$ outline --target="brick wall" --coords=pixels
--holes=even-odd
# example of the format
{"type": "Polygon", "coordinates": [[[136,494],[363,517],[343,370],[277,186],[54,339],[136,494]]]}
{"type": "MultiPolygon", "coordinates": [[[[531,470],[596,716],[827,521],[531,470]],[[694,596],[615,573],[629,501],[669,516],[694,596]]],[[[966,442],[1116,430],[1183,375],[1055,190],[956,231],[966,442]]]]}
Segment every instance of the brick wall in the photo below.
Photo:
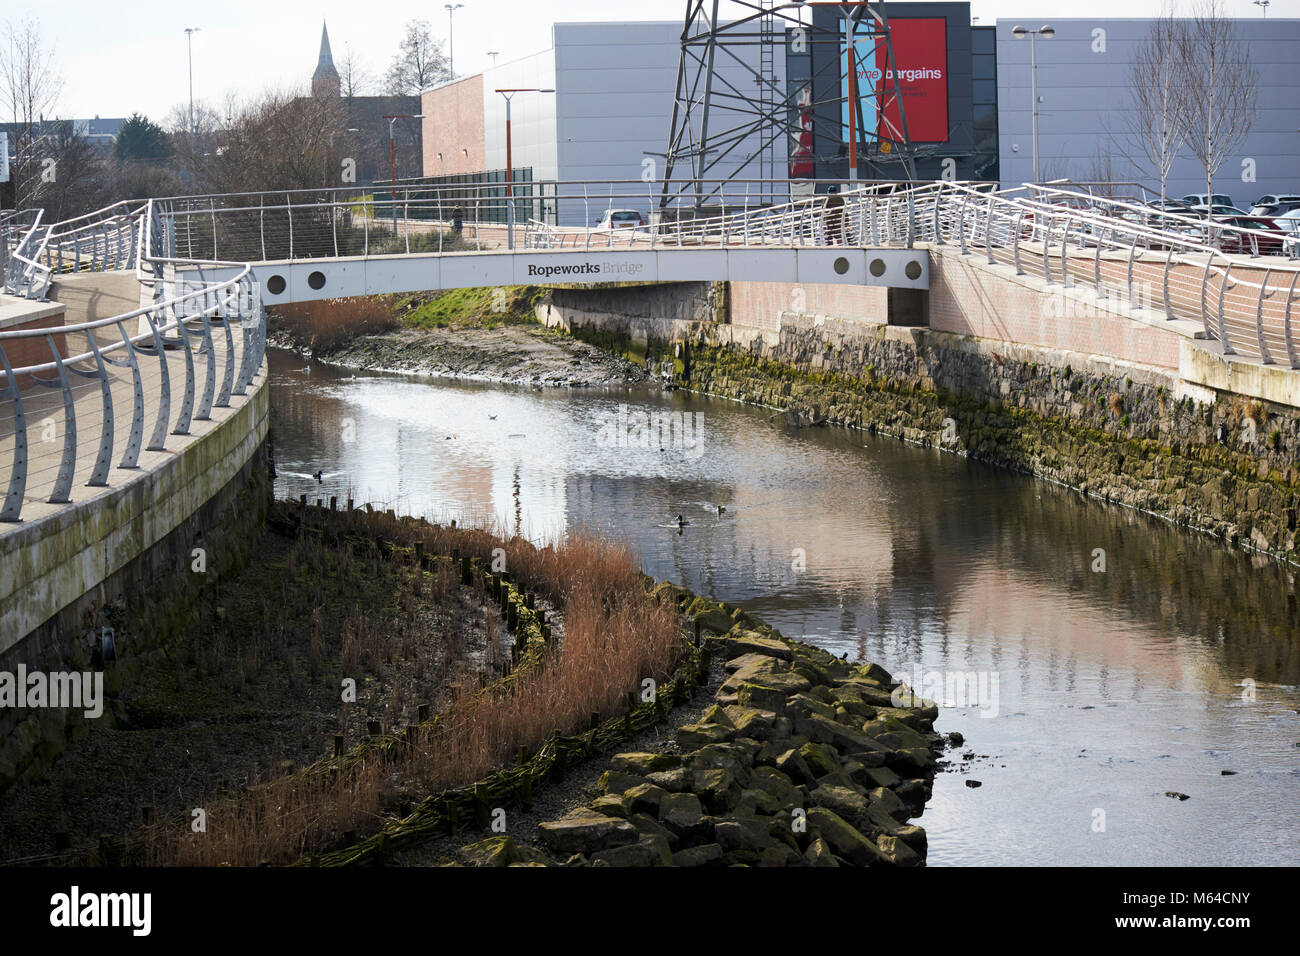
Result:
{"type": "Polygon", "coordinates": [[[480,74],[423,93],[421,98],[423,154],[423,176],[457,175],[482,172],[485,168],[485,151],[483,93],[483,78],[480,74]]]}

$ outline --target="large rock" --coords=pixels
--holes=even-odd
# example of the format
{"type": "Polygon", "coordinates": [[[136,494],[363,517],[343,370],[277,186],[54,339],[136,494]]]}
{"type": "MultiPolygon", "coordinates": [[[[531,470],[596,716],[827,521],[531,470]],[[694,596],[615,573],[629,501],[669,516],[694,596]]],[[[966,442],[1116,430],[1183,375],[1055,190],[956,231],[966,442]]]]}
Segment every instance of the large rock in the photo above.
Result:
{"type": "Polygon", "coordinates": [[[725,638],[733,656],[750,653],[759,654],[790,662],[795,656],[789,644],[779,639],[767,637],[755,631],[747,630],[732,630],[725,638]]]}
{"type": "Polygon", "coordinates": [[[545,854],[535,848],[517,843],[511,836],[494,836],[462,848],[461,852],[467,864],[472,866],[493,867],[503,867],[519,864],[528,864],[549,865],[549,861],[545,854]]]}
{"type": "Polygon", "coordinates": [[[587,808],[580,808],[560,819],[539,824],[539,837],[549,847],[559,853],[567,854],[578,853],[590,854],[597,851],[637,842],[640,838],[639,831],[628,821],[608,816],[587,808]]]}
{"type": "Polygon", "coordinates": [[[646,867],[671,865],[672,855],[666,840],[659,836],[644,836],[635,843],[625,845],[600,851],[592,855],[592,864],[597,865],[606,865],[618,867],[646,867]]]}
{"type": "Polygon", "coordinates": [[[837,772],[842,768],[838,755],[832,747],[825,743],[810,742],[800,747],[798,751],[813,774],[814,779],[829,773],[837,772]]]}
{"type": "Polygon", "coordinates": [[[713,743],[725,742],[733,736],[735,732],[732,728],[721,724],[713,723],[693,723],[683,725],[675,731],[674,737],[679,747],[686,751],[695,750],[713,743]]]}
{"type": "Polygon", "coordinates": [[[740,684],[737,690],[737,697],[739,704],[744,707],[764,710],[779,713],[784,712],[788,696],[786,692],[769,684],[746,681],[740,684]]]}
{"type": "Polygon", "coordinates": [[[699,622],[701,629],[713,632],[721,635],[727,633],[733,625],[730,615],[720,603],[698,596],[685,610],[686,616],[699,622]]]}
{"type": "Polygon", "coordinates": [[[716,842],[680,850],[672,855],[672,865],[680,867],[697,867],[720,863],[723,858],[723,850],[716,842]]]}
{"type": "Polygon", "coordinates": [[[691,788],[690,772],[687,768],[678,767],[671,770],[660,771],[649,774],[646,779],[651,783],[669,792],[674,793],[686,791],[691,788]]]}
{"type": "Polygon", "coordinates": [[[815,806],[827,808],[856,827],[862,827],[868,818],[869,801],[866,796],[848,788],[837,786],[819,786],[810,793],[810,800],[815,806]]]}
{"type": "Polygon", "coordinates": [[[808,865],[818,867],[835,867],[839,866],[829,846],[823,838],[817,837],[811,841],[803,856],[808,865]]]}
{"type": "Polygon", "coordinates": [[[887,861],[896,866],[919,866],[924,862],[922,857],[905,842],[896,836],[886,835],[881,835],[875,840],[878,848],[887,861]]]}
{"type": "Polygon", "coordinates": [[[810,832],[823,839],[837,856],[857,866],[870,866],[888,862],[877,846],[832,810],[822,807],[814,807],[808,810],[807,819],[810,832]]]}
{"type": "Polygon", "coordinates": [[[766,740],[772,735],[778,716],[774,711],[736,704],[725,708],[726,715],[737,735],[759,740],[766,740]]]}
{"type": "Polygon", "coordinates": [[[603,772],[599,779],[599,786],[603,793],[623,793],[628,789],[647,782],[647,777],[615,770],[610,770],[603,772]]]}
{"type": "Polygon", "coordinates": [[[704,812],[699,798],[693,793],[668,793],[661,801],[659,809],[659,822],[681,837],[698,831],[704,823],[704,812]]]}
{"type": "Polygon", "coordinates": [[[681,765],[681,758],[674,754],[639,752],[627,752],[614,755],[610,761],[611,769],[640,776],[644,778],[653,772],[671,770],[681,765]]]}
{"type": "Polygon", "coordinates": [[[775,767],[795,783],[811,784],[815,783],[816,775],[811,769],[800,750],[791,748],[777,756],[775,763],[775,767]]]}
{"type": "Polygon", "coordinates": [[[650,783],[645,783],[628,789],[622,795],[622,803],[629,815],[640,812],[656,815],[662,799],[667,793],[664,789],[650,783]]]}

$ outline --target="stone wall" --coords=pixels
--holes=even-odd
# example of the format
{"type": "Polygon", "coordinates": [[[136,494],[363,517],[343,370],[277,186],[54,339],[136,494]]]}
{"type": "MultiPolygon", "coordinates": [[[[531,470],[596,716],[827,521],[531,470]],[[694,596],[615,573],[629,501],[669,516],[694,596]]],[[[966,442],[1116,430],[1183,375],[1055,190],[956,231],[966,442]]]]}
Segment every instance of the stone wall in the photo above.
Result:
{"type": "MultiPolygon", "coordinates": [[[[271,495],[266,446],[270,395],[264,369],[259,382],[240,406],[227,410],[221,423],[201,436],[170,440],[185,442],[161,464],[100,495],[66,507],[45,518],[18,525],[0,538],[0,672],[16,673],[20,664],[29,672],[103,671],[105,695],[111,697],[134,676],[144,656],[158,651],[154,641],[170,615],[188,614],[194,591],[240,566],[258,537],[271,495]],[[104,661],[99,645],[105,628],[112,629],[117,661],[104,661]],[[192,551],[203,548],[207,570],[195,574],[192,551]]],[[[24,775],[36,773],[65,748],[69,735],[86,732],[88,723],[79,709],[0,707],[0,790],[24,775]]],[[[113,721],[110,699],[100,720],[113,721]]]]}

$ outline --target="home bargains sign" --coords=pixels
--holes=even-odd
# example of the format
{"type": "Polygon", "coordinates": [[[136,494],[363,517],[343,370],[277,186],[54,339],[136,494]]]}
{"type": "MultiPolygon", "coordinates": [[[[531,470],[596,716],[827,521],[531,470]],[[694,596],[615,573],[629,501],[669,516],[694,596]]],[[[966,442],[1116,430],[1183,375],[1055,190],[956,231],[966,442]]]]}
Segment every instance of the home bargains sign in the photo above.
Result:
{"type": "MultiPolygon", "coordinates": [[[[854,38],[856,55],[858,92],[861,102],[865,139],[898,142],[903,140],[903,115],[905,111],[908,139],[914,143],[946,142],[949,136],[947,72],[946,19],[940,18],[907,18],[891,20],[890,34],[896,65],[890,64],[883,33],[874,32],[875,21],[866,20],[858,25],[854,38]],[[895,91],[895,73],[902,96],[902,112],[895,91]]],[[[841,92],[844,102],[842,121],[846,141],[849,127],[847,79],[843,79],[841,92]]],[[[847,53],[841,41],[841,66],[847,78],[847,53]]]]}

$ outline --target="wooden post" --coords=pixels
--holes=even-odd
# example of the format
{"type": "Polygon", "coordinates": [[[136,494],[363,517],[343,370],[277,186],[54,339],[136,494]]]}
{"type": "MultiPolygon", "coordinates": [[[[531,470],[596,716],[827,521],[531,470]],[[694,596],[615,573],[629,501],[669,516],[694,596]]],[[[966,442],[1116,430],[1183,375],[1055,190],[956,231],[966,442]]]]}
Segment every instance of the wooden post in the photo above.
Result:
{"type": "Polygon", "coordinates": [[[332,512],[337,510],[337,496],[330,496],[329,503],[330,509],[332,512]]]}
{"type": "Polygon", "coordinates": [[[354,502],[352,498],[347,498],[347,511],[351,513],[354,509],[354,502]]]}
{"type": "Polygon", "coordinates": [[[368,735],[371,737],[377,737],[381,735],[382,731],[382,723],[378,720],[368,720],[367,725],[368,735]]]}
{"type": "Polygon", "coordinates": [[[307,504],[307,494],[300,494],[299,500],[300,508],[306,508],[307,504]]]}
{"type": "Polygon", "coordinates": [[[345,738],[343,734],[335,734],[333,739],[334,757],[341,757],[344,751],[345,742],[345,738]]]}
{"type": "Polygon", "coordinates": [[[429,721],[430,717],[431,706],[428,704],[419,704],[417,712],[417,718],[420,724],[426,723],[429,721]]]}

